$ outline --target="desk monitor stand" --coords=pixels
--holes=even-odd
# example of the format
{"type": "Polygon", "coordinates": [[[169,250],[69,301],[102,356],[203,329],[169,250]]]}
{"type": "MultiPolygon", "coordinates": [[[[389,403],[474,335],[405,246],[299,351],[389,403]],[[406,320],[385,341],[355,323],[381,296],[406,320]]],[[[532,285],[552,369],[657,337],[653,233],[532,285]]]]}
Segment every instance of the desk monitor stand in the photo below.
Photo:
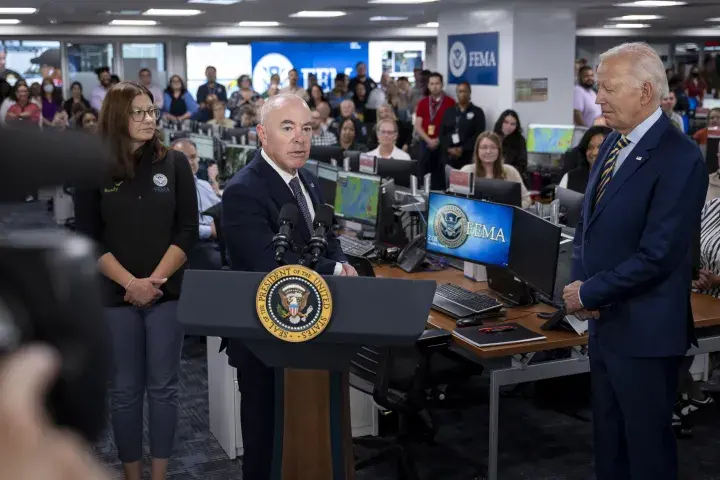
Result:
{"type": "Polygon", "coordinates": [[[353,480],[355,472],[349,409],[349,362],[364,345],[391,347],[413,346],[423,331],[429,315],[436,286],[436,281],[357,277],[324,277],[332,297],[332,314],[325,330],[311,340],[299,343],[286,342],[270,334],[260,322],[256,309],[256,293],[266,274],[250,272],[187,270],[184,275],[183,290],[179,303],[179,316],[187,334],[223,337],[242,340],[245,346],[267,365],[275,368],[276,376],[275,418],[276,424],[273,460],[273,480],[353,480]],[[412,298],[411,302],[396,302],[396,298],[412,298]]]}

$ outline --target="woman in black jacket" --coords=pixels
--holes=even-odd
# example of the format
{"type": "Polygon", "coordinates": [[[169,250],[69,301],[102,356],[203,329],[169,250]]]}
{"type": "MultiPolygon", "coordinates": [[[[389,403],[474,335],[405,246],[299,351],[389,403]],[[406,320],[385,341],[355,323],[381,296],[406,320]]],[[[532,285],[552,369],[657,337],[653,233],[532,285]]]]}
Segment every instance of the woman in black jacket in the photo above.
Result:
{"type": "Polygon", "coordinates": [[[112,420],[115,442],[128,480],[140,480],[142,473],[143,399],[147,390],[149,408],[150,444],[153,480],[164,479],[175,436],[178,402],[178,378],[183,332],[177,317],[177,304],[187,252],[191,251],[198,238],[198,219],[196,189],[190,165],[182,153],[165,150],[157,135],[156,123],[161,113],[153,104],[149,90],[134,82],[121,82],[107,91],[100,117],[99,134],[108,141],[117,159],[113,175],[98,189],[77,189],[75,201],[76,229],[96,240],[101,252],[98,265],[107,290],[106,317],[113,348],[114,372],[110,391],[112,420]]]}
{"type": "Polygon", "coordinates": [[[503,142],[502,146],[504,154],[504,163],[513,166],[523,177],[527,168],[528,158],[526,140],[522,132],[521,124],[517,113],[513,110],[508,109],[501,114],[495,124],[493,131],[500,136],[503,142]]]}
{"type": "Polygon", "coordinates": [[[577,163],[563,175],[559,187],[570,189],[584,194],[588,183],[590,171],[597,157],[600,148],[605,138],[613,131],[609,127],[603,126],[593,126],[588,129],[581,139],[577,147],[566,153],[566,163],[570,163],[567,158],[575,159],[577,163]]]}

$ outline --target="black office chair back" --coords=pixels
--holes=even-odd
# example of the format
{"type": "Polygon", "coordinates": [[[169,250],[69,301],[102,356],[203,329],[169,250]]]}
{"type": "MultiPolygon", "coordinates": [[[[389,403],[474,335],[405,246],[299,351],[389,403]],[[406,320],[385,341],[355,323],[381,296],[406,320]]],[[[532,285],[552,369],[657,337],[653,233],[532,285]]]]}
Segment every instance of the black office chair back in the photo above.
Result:
{"type": "Polygon", "coordinates": [[[390,366],[390,361],[389,348],[384,348],[373,346],[363,346],[350,363],[350,385],[354,388],[372,396],[377,404],[389,410],[393,407],[388,400],[388,387],[390,366]]]}

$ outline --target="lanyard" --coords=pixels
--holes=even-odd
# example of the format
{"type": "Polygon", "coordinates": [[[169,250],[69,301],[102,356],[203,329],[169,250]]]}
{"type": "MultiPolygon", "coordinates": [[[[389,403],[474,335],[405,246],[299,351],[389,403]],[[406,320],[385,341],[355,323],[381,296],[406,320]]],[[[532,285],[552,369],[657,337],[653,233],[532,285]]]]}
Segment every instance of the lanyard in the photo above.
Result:
{"type": "Polygon", "coordinates": [[[431,97],[429,100],[429,107],[430,119],[430,123],[434,123],[434,120],[437,114],[444,99],[444,98],[442,95],[439,100],[435,103],[431,97]]]}

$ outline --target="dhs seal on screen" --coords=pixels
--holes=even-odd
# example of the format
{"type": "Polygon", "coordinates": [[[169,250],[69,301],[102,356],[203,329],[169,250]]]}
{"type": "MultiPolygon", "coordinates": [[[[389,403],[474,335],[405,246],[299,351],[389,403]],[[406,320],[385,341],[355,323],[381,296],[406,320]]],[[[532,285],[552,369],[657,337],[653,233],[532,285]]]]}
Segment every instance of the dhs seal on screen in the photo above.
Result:
{"type": "Polygon", "coordinates": [[[449,83],[456,84],[466,81],[472,85],[498,85],[498,63],[499,35],[496,31],[488,33],[461,35],[448,35],[448,59],[449,83]]]}

